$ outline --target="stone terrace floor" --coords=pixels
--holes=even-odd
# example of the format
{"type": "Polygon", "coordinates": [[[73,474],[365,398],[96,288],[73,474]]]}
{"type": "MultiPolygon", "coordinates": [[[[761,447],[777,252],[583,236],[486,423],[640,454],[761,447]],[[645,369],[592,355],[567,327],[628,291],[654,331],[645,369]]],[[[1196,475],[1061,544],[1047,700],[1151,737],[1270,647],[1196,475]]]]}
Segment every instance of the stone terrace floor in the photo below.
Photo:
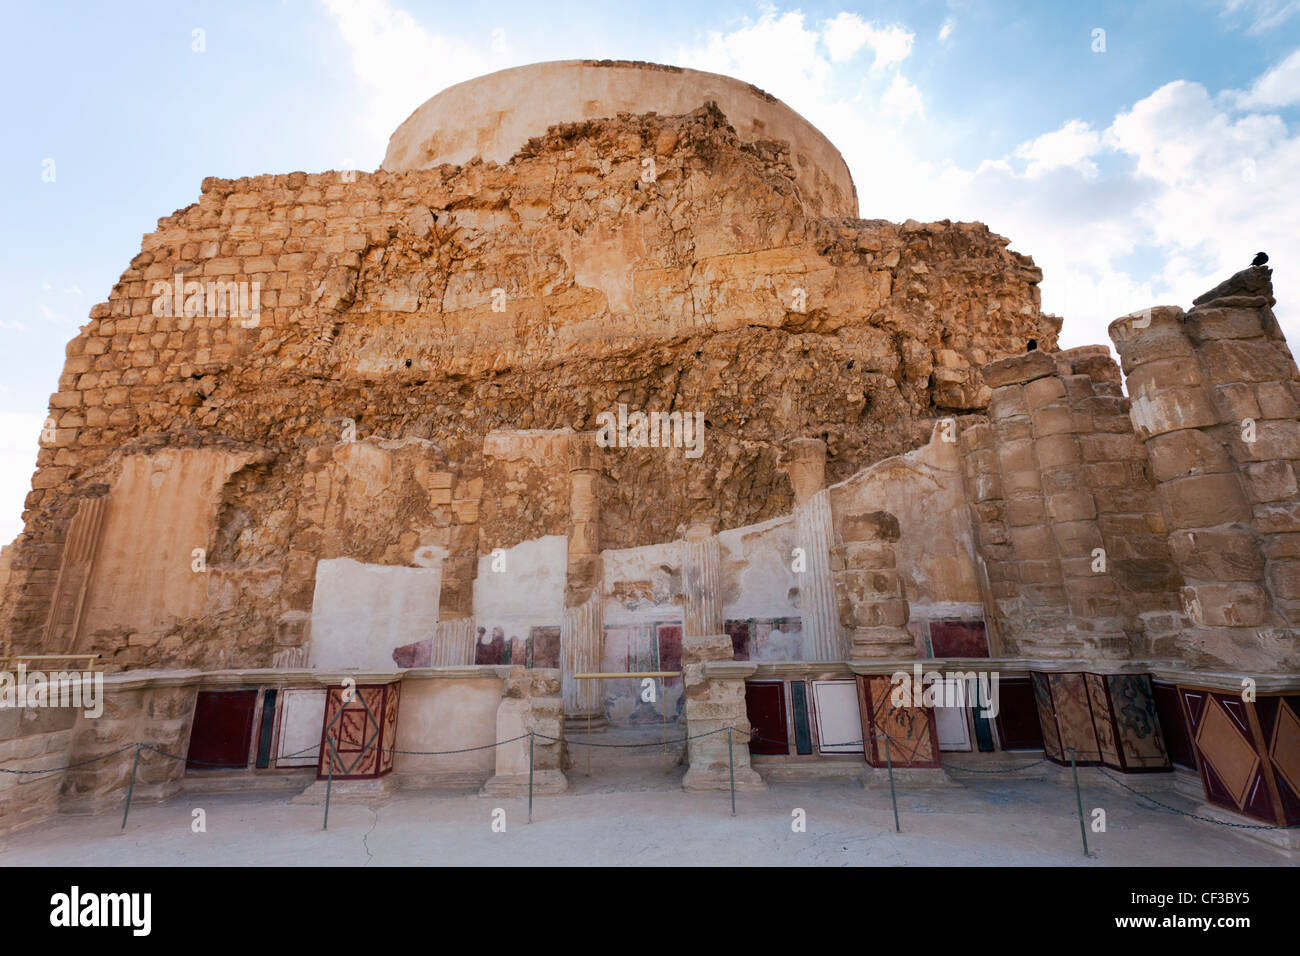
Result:
{"type": "MultiPolygon", "coordinates": [[[[1050,780],[968,780],[959,788],[899,791],[902,833],[895,833],[888,789],[864,789],[855,782],[774,783],[766,793],[737,793],[737,816],[731,817],[729,793],[685,793],[673,787],[674,774],[649,769],[639,781],[622,772],[604,780],[571,771],[572,789],[565,795],[535,797],[533,824],[527,824],[527,799],[479,797],[476,792],[400,790],[373,805],[335,800],[331,805],[328,832],[321,829],[323,806],[290,803],[287,793],[181,794],[163,804],[133,805],[125,834],[119,834],[120,814],[60,817],[0,840],[0,866],[45,865],[488,865],[1052,865],[1085,866],[1168,865],[1295,865],[1283,852],[1228,830],[1140,805],[1139,798],[1108,785],[1090,784],[1083,791],[1085,814],[1099,806],[1107,810],[1108,833],[1088,833],[1092,858],[1083,858],[1073,788],[1050,780]],[[807,811],[807,833],[791,832],[792,810],[807,811]],[[191,810],[205,809],[207,832],[191,832],[191,810]],[[494,809],[505,810],[506,832],[491,831],[494,809]]],[[[1199,809],[1192,800],[1164,791],[1155,798],[1188,811],[1199,809]]]]}

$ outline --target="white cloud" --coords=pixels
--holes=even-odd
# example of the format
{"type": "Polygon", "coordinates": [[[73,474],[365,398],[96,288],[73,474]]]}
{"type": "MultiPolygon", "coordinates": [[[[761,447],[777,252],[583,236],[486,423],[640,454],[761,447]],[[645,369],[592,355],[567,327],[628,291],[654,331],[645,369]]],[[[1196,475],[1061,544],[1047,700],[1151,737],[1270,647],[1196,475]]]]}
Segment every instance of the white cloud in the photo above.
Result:
{"type": "Polygon", "coordinates": [[[871,69],[877,70],[899,63],[910,54],[915,35],[899,25],[878,25],[873,22],[865,22],[854,13],[843,12],[823,24],[822,36],[833,62],[843,62],[849,60],[864,46],[869,46],[875,52],[871,69]]]}
{"type": "Polygon", "coordinates": [[[1236,98],[1236,105],[1243,109],[1263,109],[1289,106],[1300,103],[1300,49],[1296,49],[1284,60],[1261,76],[1253,83],[1250,90],[1236,98]]]}
{"type": "Polygon", "coordinates": [[[948,18],[943,23],[940,28],[938,35],[938,39],[940,43],[945,43],[951,36],[955,27],[955,24],[952,18],[948,18]]]}
{"type": "Polygon", "coordinates": [[[920,89],[900,74],[894,76],[889,87],[881,98],[882,111],[887,115],[905,118],[915,115],[924,118],[924,110],[920,89]]]}
{"type": "Polygon", "coordinates": [[[1300,0],[1227,0],[1222,15],[1230,19],[1240,11],[1249,22],[1247,32],[1254,34],[1264,33],[1275,28],[1288,20],[1300,10],[1300,0]]]}
{"type": "Polygon", "coordinates": [[[1029,160],[1024,174],[1034,180],[1046,172],[1064,167],[1076,169],[1089,179],[1097,175],[1097,165],[1090,159],[1101,148],[1101,136],[1085,122],[1078,120],[1071,120],[1055,131],[1043,134],[1035,139],[1016,147],[1015,156],[1029,160]]]}
{"type": "Polygon", "coordinates": [[[510,52],[502,29],[483,37],[481,47],[424,29],[411,15],[385,0],[322,0],[351,52],[353,70],[359,83],[373,94],[370,112],[362,119],[362,141],[350,144],[355,153],[373,156],[376,167],[385,150],[389,136],[421,103],[447,87],[511,64],[502,61],[510,52]]]}
{"type": "Polygon", "coordinates": [[[39,445],[39,435],[45,419],[38,415],[9,412],[0,412],[0,546],[7,545],[22,530],[21,513],[26,496],[29,491],[39,445]]]}
{"type": "MultiPolygon", "coordinates": [[[[1249,263],[1256,250],[1268,250],[1274,262],[1300,262],[1300,239],[1292,225],[1300,219],[1300,139],[1281,118],[1258,108],[1289,97],[1290,60],[1276,66],[1245,92],[1225,91],[1214,99],[1201,84],[1180,79],[1149,93],[1103,126],[1073,119],[1026,141],[1005,156],[992,156],[968,169],[923,144],[943,141],[938,123],[920,108],[924,91],[902,76],[866,76],[839,58],[852,44],[818,46],[799,13],[771,13],[731,33],[712,34],[705,46],[679,51],[678,62],[737,76],[761,85],[799,111],[839,147],[854,176],[864,218],[980,220],[1012,240],[1014,248],[1032,255],[1044,272],[1043,307],[1064,316],[1063,346],[1109,342],[1106,327],[1112,319],[1158,302],[1189,306],[1191,299],[1249,263]],[[836,91],[857,88],[851,100],[836,91]]],[[[1300,342],[1300,270],[1275,273],[1278,317],[1292,342],[1300,342]]],[[[858,21],[835,17],[845,38],[858,21]]]]}
{"type": "Polygon", "coordinates": [[[21,330],[25,329],[24,323],[17,321],[0,320],[0,329],[17,330],[21,330]]]}

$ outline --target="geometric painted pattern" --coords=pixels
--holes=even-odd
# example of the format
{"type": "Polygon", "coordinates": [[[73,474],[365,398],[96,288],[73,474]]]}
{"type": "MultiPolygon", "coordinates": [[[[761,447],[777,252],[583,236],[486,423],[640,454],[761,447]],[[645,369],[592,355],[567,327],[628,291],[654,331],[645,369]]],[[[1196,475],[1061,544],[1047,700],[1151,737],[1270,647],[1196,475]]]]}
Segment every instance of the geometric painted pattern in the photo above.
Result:
{"type": "Polygon", "coordinates": [[[400,682],[388,684],[357,685],[345,701],[345,687],[338,685],[329,687],[321,735],[321,747],[317,773],[318,779],[368,779],[382,776],[393,770],[393,763],[400,682]]]}
{"type": "Polygon", "coordinates": [[[1177,688],[1207,802],[1271,824],[1285,826],[1300,823],[1300,793],[1294,785],[1300,770],[1300,698],[1289,696],[1263,696],[1247,702],[1241,695],[1182,685],[1177,688]]]}
{"type": "Polygon", "coordinates": [[[1171,766],[1161,733],[1150,676],[1145,674],[1106,675],[1091,673],[1045,673],[1033,672],[1032,676],[1047,758],[1061,765],[1070,764],[1072,753],[1076,765],[1103,764],[1127,773],[1134,772],[1168,771],[1171,766]]]}
{"type": "Polygon", "coordinates": [[[1219,702],[1211,698],[1194,739],[1202,755],[1222,783],[1238,808],[1244,805],[1249,788],[1255,777],[1261,762],[1252,742],[1235,724],[1219,702]]]}

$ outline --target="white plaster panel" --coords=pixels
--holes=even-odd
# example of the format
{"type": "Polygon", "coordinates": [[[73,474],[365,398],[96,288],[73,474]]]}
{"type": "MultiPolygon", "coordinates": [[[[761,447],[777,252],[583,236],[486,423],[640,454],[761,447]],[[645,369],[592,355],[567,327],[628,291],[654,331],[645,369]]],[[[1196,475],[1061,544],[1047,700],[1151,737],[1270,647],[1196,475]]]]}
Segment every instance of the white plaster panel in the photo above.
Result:
{"type": "Polygon", "coordinates": [[[393,669],[392,652],[398,647],[432,637],[437,623],[441,582],[441,561],[434,567],[403,567],[366,564],[347,558],[318,561],[312,616],[309,662],[312,667],[393,669]]]}

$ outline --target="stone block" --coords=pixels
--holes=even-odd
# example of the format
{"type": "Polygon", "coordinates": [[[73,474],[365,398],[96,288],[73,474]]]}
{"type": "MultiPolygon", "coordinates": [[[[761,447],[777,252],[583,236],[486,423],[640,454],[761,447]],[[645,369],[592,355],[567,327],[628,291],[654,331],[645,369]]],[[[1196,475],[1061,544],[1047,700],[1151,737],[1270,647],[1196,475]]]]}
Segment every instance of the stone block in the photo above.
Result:
{"type": "Polygon", "coordinates": [[[1192,475],[1231,472],[1232,464],[1226,449],[1221,443],[1206,433],[1198,430],[1182,430],[1161,435],[1150,440],[1146,446],[1154,477],[1157,481],[1164,482],[1192,475]]]}
{"type": "Polygon", "coordinates": [[[1218,418],[1202,388],[1175,387],[1170,388],[1149,388],[1144,391],[1134,393],[1131,402],[1131,416],[1136,434],[1143,439],[1180,429],[1206,427],[1218,423],[1218,418]]]}
{"type": "Polygon", "coordinates": [[[1026,407],[1032,412],[1052,405],[1065,404],[1066,394],[1066,387],[1061,378],[1054,376],[1049,376],[1032,381],[1024,386],[1023,394],[1026,407]]]}
{"type": "Polygon", "coordinates": [[[1056,373],[1056,364],[1050,355],[1044,351],[1036,350],[997,361],[984,366],[981,370],[981,374],[986,384],[995,390],[1004,385],[1023,384],[1056,373]]]}
{"type": "Polygon", "coordinates": [[[1251,512],[1235,474],[1215,474],[1191,476],[1162,484],[1156,490],[1172,529],[1209,528],[1223,524],[1250,520],[1251,512]]]}
{"type": "Polygon", "coordinates": [[[1269,461],[1244,465],[1241,471],[1250,501],[1257,503],[1263,502],[1296,500],[1300,495],[1300,491],[1294,465],[1288,461],[1269,461]]]}
{"type": "Polygon", "coordinates": [[[1208,626],[1253,627],[1267,623],[1269,616],[1269,598],[1263,588],[1257,585],[1245,583],[1226,583],[1222,584],[1200,584],[1182,588],[1180,593],[1185,613],[1196,623],[1208,626]]]}
{"type": "Polygon", "coordinates": [[[1246,528],[1222,528],[1213,530],[1197,531],[1182,530],[1171,533],[1168,539],[1171,556],[1187,577],[1210,581],[1259,581],[1264,573],[1264,560],[1254,534],[1246,528]]]}

